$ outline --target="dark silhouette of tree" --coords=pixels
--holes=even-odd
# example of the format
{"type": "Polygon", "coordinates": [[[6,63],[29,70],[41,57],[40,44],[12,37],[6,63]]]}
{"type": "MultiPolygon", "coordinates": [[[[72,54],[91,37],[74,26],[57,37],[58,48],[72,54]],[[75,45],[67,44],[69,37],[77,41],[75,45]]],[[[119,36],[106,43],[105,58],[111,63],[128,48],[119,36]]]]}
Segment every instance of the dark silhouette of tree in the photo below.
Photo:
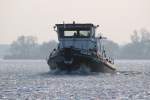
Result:
{"type": "Polygon", "coordinates": [[[135,30],[133,33],[135,34],[131,35],[131,39],[132,43],[138,43],[140,40],[140,38],[137,31],[135,30]]]}
{"type": "Polygon", "coordinates": [[[143,28],[143,30],[142,28],[140,32],[141,34],[141,42],[145,42],[150,41],[150,32],[147,30],[143,28]]]}
{"type": "Polygon", "coordinates": [[[150,32],[145,29],[143,29],[138,33],[142,36],[140,37],[137,33],[139,32],[135,31],[134,32],[132,36],[131,34],[131,43],[129,43],[123,46],[120,51],[120,57],[118,58],[129,59],[150,59],[150,52],[149,54],[150,48],[150,32]]]}
{"type": "Polygon", "coordinates": [[[7,59],[45,59],[50,53],[57,45],[57,42],[53,41],[47,42],[42,43],[44,44],[39,45],[37,42],[37,38],[33,36],[22,36],[18,37],[16,41],[14,41],[10,46],[10,50],[9,48],[10,54],[5,56],[4,58],[7,59]]]}
{"type": "Polygon", "coordinates": [[[30,57],[34,55],[33,54],[32,52],[36,45],[37,45],[37,41],[36,37],[30,36],[25,36],[27,37],[23,36],[19,36],[21,37],[17,37],[19,38],[11,44],[10,49],[10,53],[11,53],[10,57],[15,58],[25,59],[30,57]]]}

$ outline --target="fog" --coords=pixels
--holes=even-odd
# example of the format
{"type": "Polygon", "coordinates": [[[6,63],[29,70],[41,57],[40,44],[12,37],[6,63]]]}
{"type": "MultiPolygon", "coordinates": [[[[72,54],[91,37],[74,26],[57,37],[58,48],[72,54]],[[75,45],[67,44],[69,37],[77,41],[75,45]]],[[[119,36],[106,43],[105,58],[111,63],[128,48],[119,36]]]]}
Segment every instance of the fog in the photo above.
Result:
{"type": "MultiPolygon", "coordinates": [[[[103,52],[105,49],[105,53],[108,55],[105,57],[112,57],[115,59],[150,59],[150,52],[149,54],[150,48],[150,33],[149,31],[145,29],[141,29],[141,31],[139,31],[135,30],[130,37],[131,42],[128,43],[124,45],[120,45],[111,40],[107,39],[103,39],[101,42],[101,46],[103,47],[103,52]]],[[[3,48],[0,52],[0,58],[2,55],[2,58],[7,59],[48,59],[48,58],[50,54],[54,49],[54,48],[58,49],[58,42],[54,41],[45,42],[41,44],[38,44],[38,40],[37,37],[31,36],[20,36],[9,46],[10,47],[6,49],[7,46],[4,48],[3,44],[2,47],[0,44],[0,49],[3,48]],[[9,52],[6,52],[7,51],[9,52]]]]}
{"type": "Polygon", "coordinates": [[[98,24],[101,26],[100,27],[97,32],[99,33],[100,32],[109,39],[114,41],[120,44],[124,44],[130,42],[130,36],[133,32],[136,28],[136,30],[140,30],[141,28],[145,28],[149,30],[150,30],[150,5],[149,7],[150,1],[148,0],[112,0],[114,1],[108,0],[55,0],[0,0],[0,44],[9,44],[13,41],[17,39],[17,37],[23,35],[28,36],[32,35],[38,37],[38,42],[41,43],[44,41],[55,40],[57,40],[57,36],[55,32],[53,32],[53,25],[57,23],[62,23],[64,20],[66,23],[70,22],[75,21],[79,23],[91,23],[98,24]]]}

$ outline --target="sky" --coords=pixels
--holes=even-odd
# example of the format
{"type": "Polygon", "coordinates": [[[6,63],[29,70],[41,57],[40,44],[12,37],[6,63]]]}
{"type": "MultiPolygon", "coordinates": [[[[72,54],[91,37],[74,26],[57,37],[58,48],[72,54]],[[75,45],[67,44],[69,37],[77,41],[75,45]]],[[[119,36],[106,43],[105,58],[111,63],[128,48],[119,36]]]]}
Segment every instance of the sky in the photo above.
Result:
{"type": "Polygon", "coordinates": [[[145,28],[150,31],[150,0],[0,0],[0,44],[9,44],[13,41],[17,39],[17,37],[23,35],[28,36],[30,35],[35,36],[38,38],[38,42],[41,43],[44,41],[55,40],[57,40],[57,35],[53,30],[53,26],[57,23],[63,23],[63,21],[66,23],[72,23],[74,20],[78,23],[92,23],[96,25],[100,25],[99,30],[98,28],[97,33],[101,33],[109,39],[114,41],[120,44],[124,44],[130,42],[130,35],[133,34],[134,29],[139,30],[142,28],[145,28]]]}

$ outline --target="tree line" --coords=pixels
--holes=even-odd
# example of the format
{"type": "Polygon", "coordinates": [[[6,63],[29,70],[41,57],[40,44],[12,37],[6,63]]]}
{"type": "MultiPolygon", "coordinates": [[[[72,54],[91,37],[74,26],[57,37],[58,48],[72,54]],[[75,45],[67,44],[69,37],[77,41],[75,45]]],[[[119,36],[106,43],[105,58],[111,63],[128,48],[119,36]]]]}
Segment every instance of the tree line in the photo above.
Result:
{"type": "MultiPolygon", "coordinates": [[[[128,43],[124,45],[120,45],[114,42],[115,41],[108,40],[104,40],[103,45],[105,46],[105,50],[107,55],[112,57],[116,59],[150,59],[150,33],[149,31],[145,29],[141,29],[140,31],[135,30],[131,36],[130,35],[131,42],[128,43]]],[[[38,44],[37,39],[36,37],[32,36],[22,36],[18,37],[16,41],[15,41],[10,45],[9,54],[5,55],[4,58],[5,59],[46,59],[49,55],[52,50],[57,47],[57,42],[53,40],[54,41],[45,42],[41,44],[38,44]]]]}
{"type": "Polygon", "coordinates": [[[131,36],[130,39],[131,37],[131,42],[127,44],[124,46],[120,47],[120,53],[119,58],[126,59],[150,59],[150,33],[149,31],[145,29],[141,29],[140,31],[135,30],[131,36]]]}
{"type": "Polygon", "coordinates": [[[46,59],[51,51],[57,46],[57,42],[56,41],[52,41],[41,43],[43,44],[38,44],[37,39],[36,37],[32,36],[19,36],[16,41],[13,42],[10,46],[9,51],[9,55],[8,53],[5,57],[4,55],[4,59],[46,59]]]}

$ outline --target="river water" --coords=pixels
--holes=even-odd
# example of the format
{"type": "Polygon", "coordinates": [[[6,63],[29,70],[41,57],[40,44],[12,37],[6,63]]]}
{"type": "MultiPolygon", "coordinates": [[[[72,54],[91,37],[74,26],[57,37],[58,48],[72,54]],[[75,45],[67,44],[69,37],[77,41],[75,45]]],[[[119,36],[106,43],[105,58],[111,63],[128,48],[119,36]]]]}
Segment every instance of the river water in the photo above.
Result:
{"type": "Polygon", "coordinates": [[[64,74],[66,73],[55,74],[51,72],[49,72],[49,68],[45,61],[43,60],[0,60],[0,100],[150,100],[150,60],[119,60],[115,61],[117,68],[117,72],[113,74],[107,73],[101,73],[75,74],[64,74]]]}

